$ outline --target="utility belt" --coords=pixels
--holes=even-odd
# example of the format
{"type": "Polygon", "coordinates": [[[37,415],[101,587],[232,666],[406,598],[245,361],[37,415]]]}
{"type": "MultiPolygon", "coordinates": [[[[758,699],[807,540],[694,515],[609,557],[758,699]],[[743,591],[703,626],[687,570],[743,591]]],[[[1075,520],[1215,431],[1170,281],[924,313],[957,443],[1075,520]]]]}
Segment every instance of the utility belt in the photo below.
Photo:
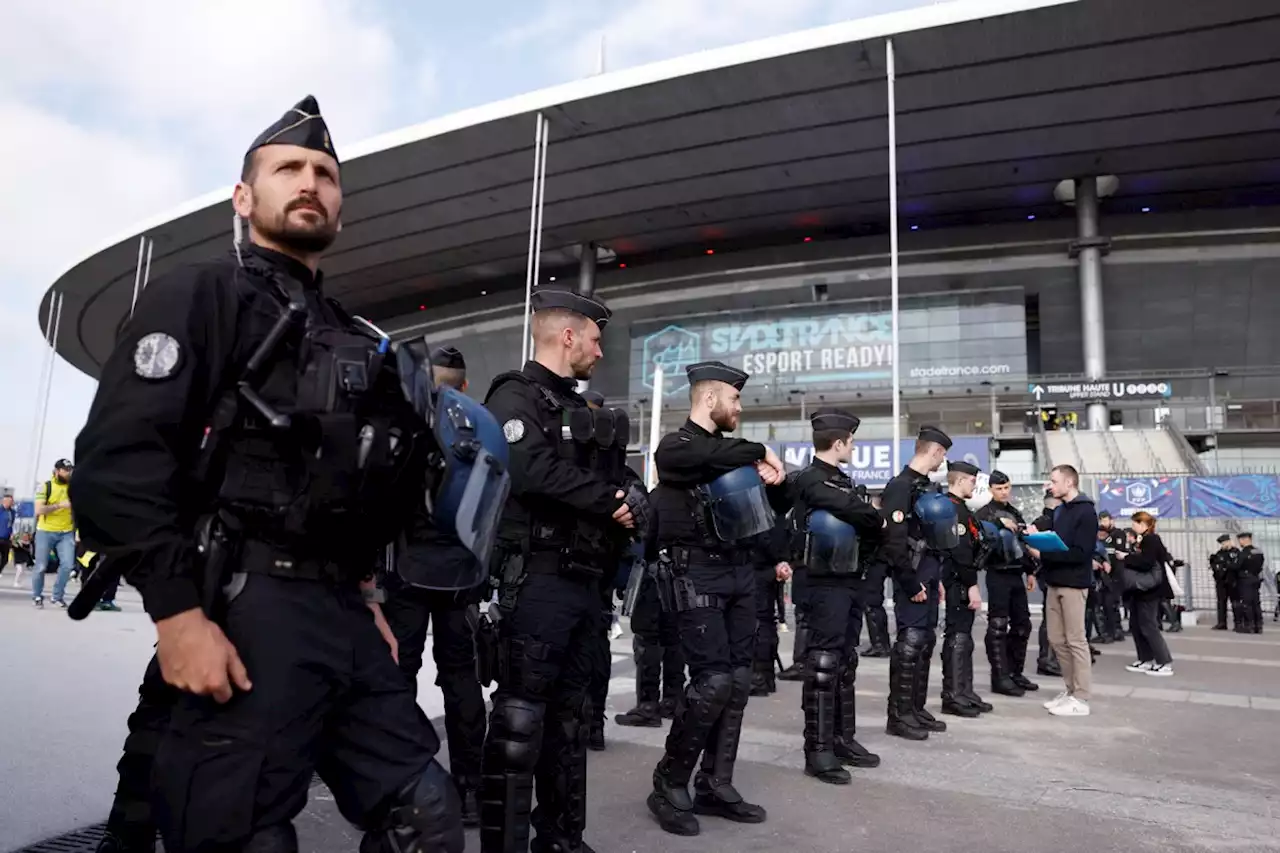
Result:
{"type": "Polygon", "coordinates": [[[329,583],[354,582],[360,579],[355,572],[331,561],[312,558],[297,558],[289,552],[260,540],[247,539],[239,543],[236,570],[251,574],[260,574],[281,578],[329,582],[329,583]]]}
{"type": "Polygon", "coordinates": [[[1019,575],[1026,571],[1020,563],[1012,563],[1005,565],[989,564],[986,569],[991,572],[1000,574],[1019,575]]]}
{"type": "Polygon", "coordinates": [[[686,570],[690,565],[699,564],[734,566],[743,564],[747,555],[742,549],[727,545],[710,548],[703,546],[672,545],[662,549],[667,553],[674,564],[682,571],[686,570]]]}
{"type": "MultiPolygon", "coordinates": [[[[677,546],[661,551],[655,564],[653,576],[658,595],[661,610],[665,613],[677,613],[706,608],[721,609],[726,602],[722,596],[699,593],[688,573],[690,552],[696,550],[677,546]],[[672,552],[678,549],[681,553],[678,559],[672,552]]],[[[694,562],[712,562],[699,559],[694,562]]]]}

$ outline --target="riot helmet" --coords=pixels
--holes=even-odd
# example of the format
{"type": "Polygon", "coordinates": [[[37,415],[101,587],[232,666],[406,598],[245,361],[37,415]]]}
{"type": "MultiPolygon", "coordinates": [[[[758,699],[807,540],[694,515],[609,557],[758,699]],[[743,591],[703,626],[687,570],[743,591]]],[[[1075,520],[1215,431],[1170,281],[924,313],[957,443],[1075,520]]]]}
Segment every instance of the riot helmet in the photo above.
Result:
{"type": "Polygon", "coordinates": [[[914,506],[914,513],[920,524],[923,539],[927,547],[937,550],[946,550],[958,546],[960,539],[960,527],[956,505],[948,496],[936,491],[928,491],[918,497],[914,506]]]}

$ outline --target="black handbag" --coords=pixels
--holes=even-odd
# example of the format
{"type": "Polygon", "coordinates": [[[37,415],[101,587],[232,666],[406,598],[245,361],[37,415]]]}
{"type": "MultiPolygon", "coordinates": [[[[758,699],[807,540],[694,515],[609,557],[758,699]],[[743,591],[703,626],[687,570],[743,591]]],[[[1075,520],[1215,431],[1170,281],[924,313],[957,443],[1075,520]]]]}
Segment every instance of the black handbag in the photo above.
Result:
{"type": "Polygon", "coordinates": [[[1159,586],[1162,579],[1162,572],[1153,571],[1142,572],[1126,567],[1124,567],[1124,588],[1126,592],[1145,592],[1154,590],[1159,586]]]}

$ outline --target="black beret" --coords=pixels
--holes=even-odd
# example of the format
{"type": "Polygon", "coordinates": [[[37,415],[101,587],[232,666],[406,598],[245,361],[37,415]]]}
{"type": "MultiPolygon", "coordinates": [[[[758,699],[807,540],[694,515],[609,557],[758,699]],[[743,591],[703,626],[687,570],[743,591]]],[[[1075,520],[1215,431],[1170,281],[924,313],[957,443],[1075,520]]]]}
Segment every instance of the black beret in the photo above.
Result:
{"type": "Polygon", "coordinates": [[[582,398],[590,405],[594,405],[600,407],[604,407],[605,403],[605,399],[604,395],[597,391],[587,390],[581,393],[582,398]]]}
{"type": "Polygon", "coordinates": [[[718,361],[708,361],[689,365],[686,369],[687,378],[690,385],[705,381],[717,381],[726,383],[741,391],[749,378],[749,374],[718,361]]]}
{"type": "Polygon", "coordinates": [[[1252,532],[1242,531],[1237,534],[1237,539],[1242,538],[1252,538],[1252,532]]]}
{"type": "Polygon", "coordinates": [[[249,147],[245,155],[246,168],[252,153],[263,146],[275,144],[297,146],[325,153],[337,160],[328,129],[314,96],[308,95],[260,134],[249,147]]]}
{"type": "Polygon", "coordinates": [[[451,346],[443,346],[435,349],[430,353],[430,363],[435,366],[459,370],[465,370],[466,366],[464,358],[460,351],[456,348],[451,346]]]}
{"type": "Polygon", "coordinates": [[[611,310],[602,302],[570,291],[547,288],[535,290],[531,297],[531,307],[534,312],[551,309],[566,310],[583,316],[595,322],[602,330],[612,316],[611,310]]]}
{"type": "Polygon", "coordinates": [[[1231,541],[1231,535],[1223,533],[1215,540],[1219,543],[1227,542],[1231,541]]]}
{"type": "Polygon", "coordinates": [[[1010,483],[1010,480],[1007,474],[999,470],[993,470],[989,477],[989,485],[1001,485],[1010,483]]]}
{"type": "Polygon", "coordinates": [[[934,426],[925,425],[921,427],[918,436],[919,440],[927,441],[939,444],[945,449],[950,449],[952,445],[952,441],[948,435],[940,429],[934,426]]]}
{"type": "Polygon", "coordinates": [[[816,412],[810,418],[811,426],[814,431],[839,430],[855,433],[860,424],[860,418],[844,410],[833,409],[816,412]]]}
{"type": "Polygon", "coordinates": [[[952,461],[948,460],[948,473],[953,472],[977,476],[980,469],[976,466],[968,462],[962,460],[952,461]]]}

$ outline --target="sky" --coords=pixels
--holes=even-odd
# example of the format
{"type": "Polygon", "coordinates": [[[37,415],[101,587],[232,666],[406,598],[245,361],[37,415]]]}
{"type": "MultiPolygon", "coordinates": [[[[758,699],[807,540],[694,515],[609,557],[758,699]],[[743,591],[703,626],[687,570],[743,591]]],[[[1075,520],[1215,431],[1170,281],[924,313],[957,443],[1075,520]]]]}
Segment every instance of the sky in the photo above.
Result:
{"type": "Polygon", "coordinates": [[[29,495],[34,481],[46,479],[56,458],[71,457],[97,384],[61,359],[56,361],[42,450],[32,457],[44,344],[36,316],[41,296],[61,274],[139,222],[234,182],[245,146],[305,94],[316,95],[338,147],[445,114],[591,75],[596,72],[602,35],[607,72],[786,32],[928,4],[930,0],[478,0],[467,3],[377,0],[134,0],[104,3],[94,0],[5,0],[5,49],[0,52],[0,376],[0,483],[29,495]]]}

